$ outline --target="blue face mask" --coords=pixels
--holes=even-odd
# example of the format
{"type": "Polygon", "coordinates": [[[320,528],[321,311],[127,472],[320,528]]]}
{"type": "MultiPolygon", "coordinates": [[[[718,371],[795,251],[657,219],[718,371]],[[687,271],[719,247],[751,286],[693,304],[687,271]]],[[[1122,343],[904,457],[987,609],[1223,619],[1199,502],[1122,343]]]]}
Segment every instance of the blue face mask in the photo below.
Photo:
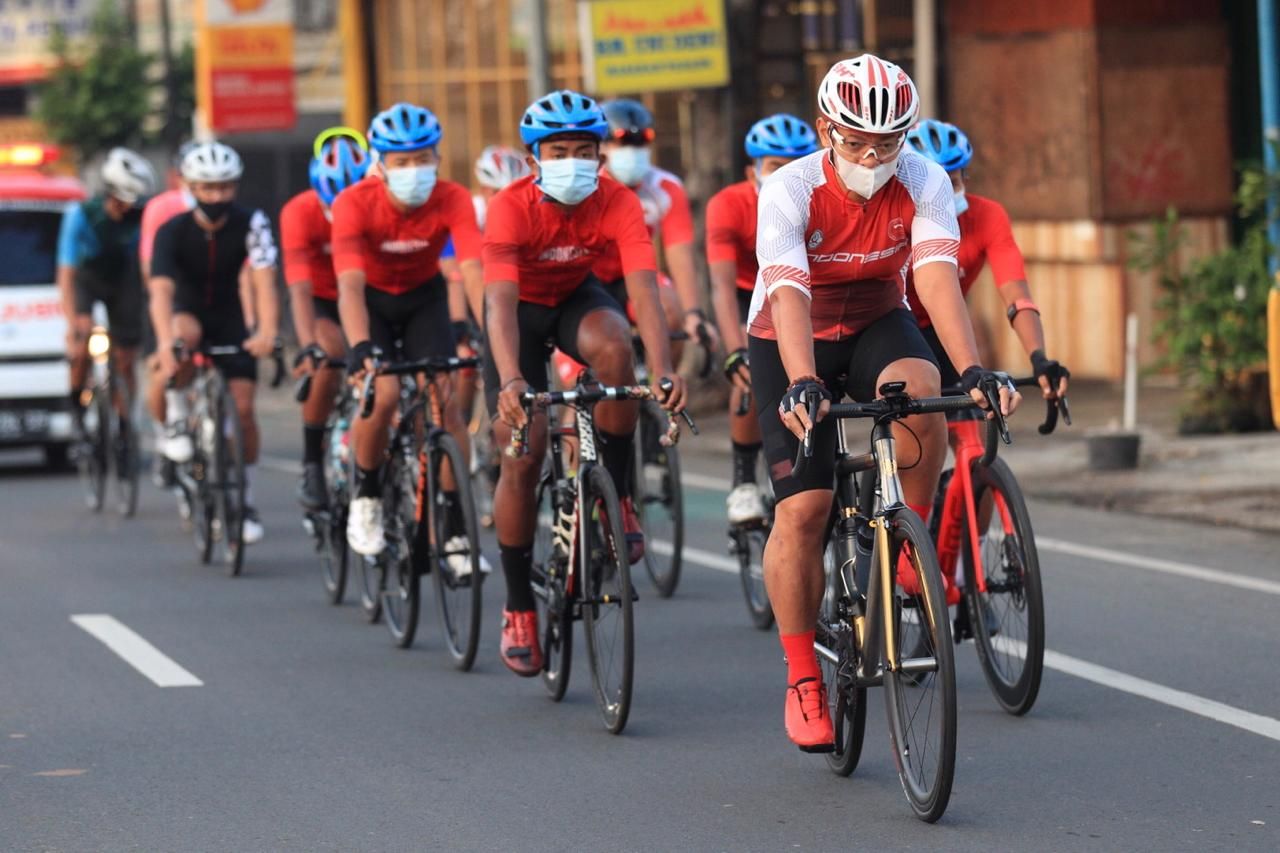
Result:
{"type": "Polygon", "coordinates": [[[954,193],[954,199],[956,215],[959,216],[968,210],[969,204],[964,190],[962,190],[954,193]]]}
{"type": "Polygon", "coordinates": [[[617,146],[608,156],[606,166],[613,177],[625,185],[632,186],[639,184],[651,168],[650,148],[646,147],[624,146],[617,146]]]}
{"type": "Polygon", "coordinates": [[[415,208],[425,204],[431,194],[436,183],[437,173],[437,165],[394,168],[385,169],[387,187],[394,197],[408,207],[415,208]]]}
{"type": "Polygon", "coordinates": [[[548,196],[557,201],[567,205],[576,205],[592,194],[597,189],[599,178],[598,173],[599,165],[598,160],[567,158],[555,160],[539,161],[540,175],[538,182],[540,188],[548,196]]]}

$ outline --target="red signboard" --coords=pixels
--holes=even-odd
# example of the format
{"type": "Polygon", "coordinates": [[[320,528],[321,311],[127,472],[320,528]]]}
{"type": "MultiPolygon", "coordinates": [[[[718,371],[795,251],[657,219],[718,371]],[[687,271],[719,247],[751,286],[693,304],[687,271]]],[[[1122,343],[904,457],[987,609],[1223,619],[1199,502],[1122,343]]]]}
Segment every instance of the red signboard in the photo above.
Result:
{"type": "Polygon", "coordinates": [[[294,89],[294,73],[292,67],[238,68],[212,70],[208,121],[211,129],[218,133],[290,129],[295,126],[296,116],[294,89]]]}

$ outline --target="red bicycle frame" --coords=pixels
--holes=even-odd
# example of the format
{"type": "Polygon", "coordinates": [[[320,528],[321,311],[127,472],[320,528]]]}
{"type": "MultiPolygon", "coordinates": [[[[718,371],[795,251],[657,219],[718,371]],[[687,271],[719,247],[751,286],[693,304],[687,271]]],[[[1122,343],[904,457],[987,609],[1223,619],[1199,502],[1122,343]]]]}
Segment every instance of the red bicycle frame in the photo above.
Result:
{"type": "MultiPolygon", "coordinates": [[[[976,420],[948,421],[948,432],[955,438],[953,475],[949,483],[944,497],[936,546],[942,574],[954,581],[963,534],[967,533],[976,576],[973,580],[979,592],[986,593],[985,569],[982,563],[978,510],[975,499],[971,471],[974,462],[982,457],[984,450],[981,428],[985,422],[976,420]],[[967,522],[962,529],[962,521],[967,522]]],[[[993,492],[992,496],[1006,536],[1014,536],[1013,519],[1001,494],[993,492]]]]}

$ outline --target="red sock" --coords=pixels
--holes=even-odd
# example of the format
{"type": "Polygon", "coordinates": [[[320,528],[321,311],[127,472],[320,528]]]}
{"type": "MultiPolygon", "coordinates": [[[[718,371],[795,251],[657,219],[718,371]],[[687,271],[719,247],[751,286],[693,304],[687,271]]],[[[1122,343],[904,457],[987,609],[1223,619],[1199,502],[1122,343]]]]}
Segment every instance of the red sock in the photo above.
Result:
{"type": "Polygon", "coordinates": [[[822,679],[814,648],[815,631],[810,631],[794,634],[780,634],[779,638],[788,664],[788,683],[793,685],[805,678],[822,679]]]}

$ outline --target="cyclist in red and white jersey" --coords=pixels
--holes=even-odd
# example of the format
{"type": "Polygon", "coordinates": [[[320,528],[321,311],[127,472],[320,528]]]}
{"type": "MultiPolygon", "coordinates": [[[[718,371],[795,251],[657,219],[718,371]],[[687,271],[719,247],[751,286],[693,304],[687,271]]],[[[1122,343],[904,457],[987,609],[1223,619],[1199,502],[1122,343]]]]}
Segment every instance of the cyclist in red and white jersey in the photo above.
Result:
{"type": "MultiPolygon", "coordinates": [[[[480,237],[468,191],[459,184],[437,179],[438,145],[443,133],[435,115],[423,107],[401,102],[374,116],[366,138],[377,155],[370,179],[360,181],[339,194],[334,204],[332,240],[342,329],[350,345],[349,371],[357,381],[382,358],[392,358],[398,340],[404,357],[411,360],[456,355],[452,320],[465,320],[464,305],[451,302],[438,260],[447,238],[454,239],[464,279],[481,278],[480,237]]],[[[371,417],[356,419],[353,430],[357,482],[348,517],[348,542],[356,553],[373,557],[385,548],[380,481],[391,423],[399,405],[399,377],[383,376],[376,380],[375,401],[371,417]]],[[[465,425],[451,396],[451,381],[446,374],[435,379],[444,402],[444,426],[465,450],[469,446],[465,425]]],[[[470,572],[465,536],[458,535],[444,544],[456,573],[470,572]]],[[[450,529],[462,529],[461,519],[454,519],[450,529]]],[[[449,490],[452,479],[445,477],[443,487],[449,490]]]]}
{"type": "MultiPolygon", "coordinates": [[[[521,136],[531,153],[529,163],[535,173],[498,192],[489,205],[484,242],[487,353],[484,382],[498,445],[508,445],[512,430],[526,424],[530,417],[520,403],[523,392],[548,389],[546,358],[552,344],[591,367],[599,381],[614,386],[636,381],[629,325],[618,304],[590,272],[606,249],[617,247],[629,299],[635,304],[638,326],[652,366],[655,391],[664,378],[673,384],[663,404],[673,411],[684,407],[685,385],[672,366],[666,330],[656,292],[654,251],[636,195],[599,171],[600,144],[608,125],[592,98],[563,89],[534,101],[521,119],[521,136]]],[[[536,676],[542,669],[535,604],[530,582],[536,514],[535,490],[547,446],[546,414],[536,414],[529,430],[530,453],[518,460],[503,456],[494,500],[495,526],[507,588],[500,652],[504,665],[521,676],[536,676]]],[[[614,480],[619,495],[629,496],[637,403],[602,403],[596,411],[602,464],[614,480]]],[[[630,497],[620,499],[631,563],[643,557],[643,539],[630,497]]]]}
{"type": "MultiPolygon", "coordinates": [[[[965,365],[961,383],[981,399],[976,385],[991,374],[981,366],[957,278],[958,229],[951,186],[943,169],[902,144],[920,109],[914,84],[898,66],[868,54],[834,64],[819,86],[817,132],[825,149],[792,162],[768,177],[760,192],[757,235],[758,276],[749,319],[749,348],[753,390],[759,409],[766,456],[778,504],[764,559],[766,581],[788,667],[785,720],[788,736],[804,750],[828,751],[835,741],[821,674],[813,648],[815,622],[825,588],[821,553],[832,494],[835,427],[821,418],[832,400],[847,394],[857,400],[873,400],[883,382],[902,381],[912,397],[940,393],[939,369],[905,302],[905,277],[910,266],[922,304],[931,312],[941,342],[954,363],[965,365]],[[801,436],[812,425],[813,462],[800,479],[789,474],[801,436]],[[809,413],[803,401],[814,394],[823,400],[817,413],[809,413]]],[[[945,423],[939,415],[906,419],[898,428],[902,482],[908,505],[926,519],[946,452],[945,423]]],[[[1017,391],[1001,388],[1001,409],[1016,408],[1017,391]]]]}
{"type": "MultiPolygon", "coordinates": [[[[710,350],[716,349],[718,335],[702,310],[695,263],[693,216],[681,178],[652,164],[652,144],[656,136],[652,114],[637,100],[617,99],[600,104],[609,124],[609,132],[603,145],[604,172],[634,191],[641,204],[650,236],[661,241],[663,261],[674,288],[659,288],[670,332],[683,330],[693,342],[699,340],[699,333],[710,338],[710,350]]],[[[618,251],[608,248],[592,272],[631,316],[618,251]]],[[[672,348],[674,360],[678,365],[682,348],[677,342],[672,348]]]]}
{"type": "MultiPolygon", "coordinates": [[[[995,283],[1005,304],[1008,319],[1029,357],[1034,374],[1046,399],[1066,393],[1070,373],[1060,362],[1047,358],[1044,332],[1039,312],[1027,282],[1023,257],[1015,240],[1008,214],[998,201],[966,192],[967,167],[973,156],[973,148],[966,135],[952,123],[929,119],[921,122],[908,133],[907,141],[916,151],[943,167],[951,180],[960,232],[958,274],[962,292],[967,295],[988,261],[991,265],[995,283]]],[[[940,365],[943,387],[958,384],[959,374],[942,349],[928,313],[921,304],[910,274],[907,283],[907,297],[918,322],[940,365]]]]}
{"type": "Polygon", "coordinates": [[[758,269],[756,259],[756,219],[760,183],[772,173],[798,157],[813,153],[819,145],[811,125],[794,116],[781,113],[757,121],[746,134],[745,150],[752,163],[746,167],[746,179],[725,188],[710,198],[706,210],[706,247],[716,319],[728,352],[723,371],[734,387],[730,399],[730,433],[733,451],[732,488],[726,500],[728,520],[737,525],[762,519],[765,513],[763,495],[755,477],[762,442],[754,401],[742,415],[738,414],[743,395],[751,388],[746,341],[746,324],[758,269]]]}
{"type": "Polygon", "coordinates": [[[323,460],[324,436],[342,374],[329,366],[328,361],[345,358],[346,351],[337,304],[338,293],[332,253],[332,206],[340,192],[363,178],[371,162],[363,135],[349,128],[333,128],[318,135],[309,169],[311,188],[291,198],[281,210],[281,237],[285,279],[289,289],[291,312],[300,350],[294,362],[294,377],[312,376],[309,396],[302,405],[304,445],[303,471],[298,490],[299,501],[306,509],[322,509],[327,501],[323,460]]]}

